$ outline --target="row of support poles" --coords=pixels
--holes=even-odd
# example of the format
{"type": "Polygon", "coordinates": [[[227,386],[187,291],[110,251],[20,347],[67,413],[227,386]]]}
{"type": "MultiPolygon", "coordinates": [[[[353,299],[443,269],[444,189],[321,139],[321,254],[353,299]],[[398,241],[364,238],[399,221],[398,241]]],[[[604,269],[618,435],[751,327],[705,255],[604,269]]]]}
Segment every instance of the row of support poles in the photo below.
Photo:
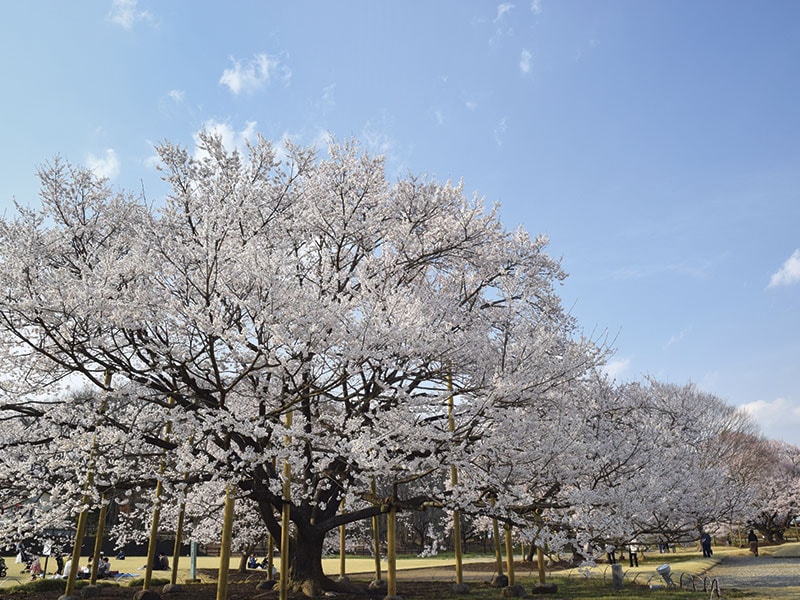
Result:
{"type": "MultiPolygon", "coordinates": [[[[98,448],[97,438],[95,433],[90,452],[87,468],[87,474],[82,495],[81,509],[76,526],[76,530],[69,571],[65,588],[64,596],[70,597],[74,594],[79,566],[80,556],[88,518],[88,506],[90,495],[94,482],[95,461],[98,448]]],[[[111,372],[107,369],[104,374],[104,388],[108,389],[111,382],[111,372]]],[[[103,397],[98,413],[98,421],[106,411],[107,401],[103,397]]]]}

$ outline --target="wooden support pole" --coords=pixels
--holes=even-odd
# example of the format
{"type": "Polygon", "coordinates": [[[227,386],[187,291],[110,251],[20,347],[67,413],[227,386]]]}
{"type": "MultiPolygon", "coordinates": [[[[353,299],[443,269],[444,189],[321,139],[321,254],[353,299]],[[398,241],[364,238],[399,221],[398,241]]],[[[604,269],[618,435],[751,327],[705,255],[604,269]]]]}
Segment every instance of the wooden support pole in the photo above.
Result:
{"type": "MultiPolygon", "coordinates": [[[[379,516],[372,516],[373,549],[374,556],[375,578],[376,581],[380,581],[382,576],[381,569],[380,537],[380,525],[379,516]]],[[[373,478],[371,482],[371,493],[374,499],[377,496],[375,479],[373,478]]]]}
{"type": "MultiPolygon", "coordinates": [[[[492,517],[492,522],[494,546],[496,569],[496,573],[499,577],[503,575],[503,567],[501,546],[498,520],[496,517],[492,517]]],[[[490,502],[493,508],[495,504],[495,500],[493,497],[490,502]]]]}
{"type": "MultiPolygon", "coordinates": [[[[288,596],[289,566],[289,540],[290,528],[291,478],[291,466],[287,458],[284,463],[283,501],[281,523],[281,541],[280,554],[281,562],[279,596],[280,600],[287,600],[288,596]]],[[[291,411],[286,414],[286,425],[289,429],[292,424],[292,412],[291,411]]],[[[287,447],[291,442],[291,438],[287,435],[285,441],[287,447]]]]}
{"type": "MultiPolygon", "coordinates": [[[[64,596],[73,596],[79,565],[82,544],[85,533],[88,516],[88,510],[84,509],[79,515],[76,527],[76,533],[75,540],[71,557],[70,569],[67,575],[67,581],[64,596]]],[[[87,477],[87,483],[91,480],[87,477]]],[[[84,498],[84,502],[89,501],[84,498]]]]}
{"type": "MultiPolygon", "coordinates": [[[[344,578],[346,575],[346,527],[344,524],[339,527],[339,546],[340,560],[339,569],[340,577],[344,578]]],[[[344,499],[341,500],[341,510],[344,511],[344,499]]]]}
{"type": "MultiPolygon", "coordinates": [[[[77,521],[74,543],[71,556],[70,571],[67,575],[64,596],[73,596],[79,567],[80,555],[88,519],[88,510],[89,494],[94,482],[95,459],[98,448],[96,433],[92,442],[87,469],[87,475],[83,491],[81,503],[82,508],[77,521]]],[[[98,412],[98,424],[107,407],[107,402],[105,397],[101,402],[98,412]]],[[[104,374],[104,388],[109,389],[111,381],[111,372],[107,369],[104,374]]]]}
{"type": "Polygon", "coordinates": [[[506,558],[507,562],[508,582],[509,586],[514,585],[514,565],[513,546],[511,534],[512,530],[510,522],[504,525],[505,536],[506,558]]]}
{"type": "Polygon", "coordinates": [[[397,595],[396,564],[396,508],[393,501],[392,505],[388,514],[387,525],[387,597],[393,597],[397,595]]]}
{"type": "Polygon", "coordinates": [[[104,493],[101,499],[101,505],[98,518],[98,523],[95,538],[92,565],[90,575],[90,584],[95,585],[97,580],[100,558],[105,531],[105,523],[107,512],[107,501],[106,496],[104,493]]]}
{"type": "MultiPolygon", "coordinates": [[[[456,508],[453,513],[453,526],[456,579],[457,584],[463,584],[463,568],[462,564],[463,560],[460,511],[456,508]]],[[[449,393],[448,400],[448,416],[449,430],[451,434],[455,432],[454,409],[454,404],[452,380],[452,376],[448,371],[447,380],[447,385],[449,393]]],[[[451,483],[453,490],[458,485],[458,478],[456,466],[452,464],[450,465],[451,475],[451,483]]]]}
{"type": "Polygon", "coordinates": [[[274,557],[275,541],[272,533],[268,533],[267,550],[267,567],[268,579],[272,579],[274,571],[274,557]]]}
{"type": "MultiPolygon", "coordinates": [[[[176,586],[180,559],[180,548],[182,543],[185,520],[186,504],[185,495],[180,503],[176,526],[175,539],[173,549],[172,563],[171,584],[176,586]]],[[[194,444],[194,434],[189,436],[188,444],[192,448],[194,444]]],[[[188,472],[184,472],[184,483],[188,478],[188,472]]],[[[186,489],[184,489],[184,494],[186,493],[186,489]]],[[[194,577],[189,578],[194,580],[194,577]]]]}
{"type": "Polygon", "coordinates": [[[152,579],[152,574],[156,553],[156,549],[158,526],[160,519],[160,505],[162,490],[162,485],[160,477],[156,484],[154,504],[148,541],[148,549],[146,559],[145,571],[143,581],[143,590],[149,590],[152,579]]]}
{"type": "Polygon", "coordinates": [[[233,527],[235,498],[229,483],[226,488],[220,555],[218,582],[216,600],[227,600],[228,581],[231,553],[232,531],[233,527]]]}
{"type": "Polygon", "coordinates": [[[185,517],[185,502],[181,502],[179,509],[176,527],[174,544],[173,549],[172,563],[171,582],[172,585],[176,585],[177,579],[180,556],[180,549],[182,541],[185,517]]]}
{"type": "Polygon", "coordinates": [[[545,575],[544,554],[542,548],[537,546],[536,550],[538,566],[538,575],[540,584],[545,584],[545,575]]]}
{"type": "MultiPolygon", "coordinates": [[[[162,478],[166,470],[166,450],[161,453],[158,475],[154,497],[154,506],[151,520],[151,524],[148,544],[147,559],[143,581],[143,590],[149,590],[152,579],[152,574],[156,552],[158,530],[160,519],[160,515],[161,497],[163,490],[162,478]]],[[[167,441],[172,429],[172,422],[168,420],[165,426],[163,439],[167,441]]],[[[174,406],[174,399],[170,398],[170,407],[174,406]]]]}

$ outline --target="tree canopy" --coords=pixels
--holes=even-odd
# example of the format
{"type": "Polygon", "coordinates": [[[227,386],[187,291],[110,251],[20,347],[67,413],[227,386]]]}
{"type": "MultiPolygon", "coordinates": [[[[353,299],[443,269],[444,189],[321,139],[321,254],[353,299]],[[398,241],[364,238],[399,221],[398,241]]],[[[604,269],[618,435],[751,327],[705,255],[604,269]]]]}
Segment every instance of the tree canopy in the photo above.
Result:
{"type": "MultiPolygon", "coordinates": [[[[15,532],[65,524],[79,507],[82,477],[91,464],[101,465],[90,494],[130,499],[160,478],[168,495],[183,499],[216,493],[229,483],[254,505],[266,528],[279,535],[285,462],[291,467],[291,516],[294,527],[292,578],[326,583],[318,563],[326,532],[379,513],[389,505],[408,511],[433,506],[502,518],[549,543],[570,540],[585,546],[659,530],[679,536],[742,507],[726,502],[732,449],[722,442],[753,427],[741,414],[696,389],[657,383],[616,385],[599,372],[610,349],[585,337],[556,294],[565,273],[546,250],[547,238],[505,229],[494,210],[456,184],[411,176],[388,182],[382,158],[363,153],[355,142],[332,143],[324,159],[314,149],[288,145],[283,154],[261,136],[244,154],[226,149],[218,137],[203,133],[196,152],[166,142],[158,149],[169,194],[156,204],[116,190],[90,172],[57,159],[40,170],[41,205],[0,221],[0,336],[5,377],[0,408],[6,507],[32,497],[31,518],[15,532]],[[681,502],[668,501],[666,490],[681,490],[681,502]],[[457,484],[448,483],[451,464],[460,475],[457,484]]],[[[198,507],[193,526],[207,522],[198,507]]]]}

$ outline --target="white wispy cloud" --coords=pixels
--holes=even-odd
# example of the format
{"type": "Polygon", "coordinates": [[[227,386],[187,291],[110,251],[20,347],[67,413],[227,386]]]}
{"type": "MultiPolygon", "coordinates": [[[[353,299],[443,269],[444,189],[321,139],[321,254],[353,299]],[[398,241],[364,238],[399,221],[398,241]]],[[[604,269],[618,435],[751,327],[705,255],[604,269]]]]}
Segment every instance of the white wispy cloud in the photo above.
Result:
{"type": "Polygon", "coordinates": [[[391,125],[390,120],[385,116],[377,120],[371,120],[367,121],[362,129],[361,136],[365,143],[367,150],[374,154],[386,155],[392,152],[395,145],[395,141],[388,132],[391,125]]]}
{"type": "Polygon", "coordinates": [[[145,10],[138,10],[137,0],[113,0],[111,9],[107,16],[107,20],[128,30],[132,29],[137,22],[144,22],[155,23],[155,18],[153,14],[145,10]]]}
{"type": "Polygon", "coordinates": [[[531,69],[532,56],[531,52],[524,48],[521,53],[519,64],[520,71],[525,74],[529,73],[531,69]]]}
{"type": "Polygon", "coordinates": [[[631,363],[630,359],[618,359],[609,362],[602,367],[602,369],[610,379],[616,379],[625,372],[629,370],[631,363]]]}
{"type": "Polygon", "coordinates": [[[510,12],[514,8],[515,4],[506,2],[507,3],[502,3],[497,7],[497,11],[495,19],[494,18],[495,23],[502,21],[506,14],[510,12]]]}
{"type": "Polygon", "coordinates": [[[473,111],[477,109],[478,105],[477,101],[473,100],[467,100],[465,103],[465,107],[469,110],[473,111]]]}
{"type": "Polygon", "coordinates": [[[532,0],[530,9],[534,14],[538,15],[542,13],[542,11],[541,0],[532,0]]]}
{"type": "Polygon", "coordinates": [[[251,93],[261,88],[275,76],[287,83],[291,77],[291,69],[280,62],[279,58],[271,57],[264,53],[259,53],[250,60],[244,63],[232,58],[233,67],[224,70],[219,82],[220,85],[226,85],[232,93],[237,95],[243,92],[251,93]]]}
{"type": "Polygon", "coordinates": [[[796,439],[796,433],[800,428],[800,403],[786,398],[777,398],[771,401],[759,400],[742,405],[741,408],[752,416],[762,428],[764,433],[768,438],[788,440],[796,439]]]}
{"type": "Polygon", "coordinates": [[[677,333],[671,336],[664,346],[664,350],[668,349],[682,340],[692,331],[691,327],[684,329],[677,333]]]}
{"type": "Polygon", "coordinates": [[[507,128],[508,130],[507,118],[503,117],[494,128],[494,137],[495,141],[498,146],[502,146],[507,128]]]}
{"type": "MultiPolygon", "coordinates": [[[[237,150],[241,153],[246,153],[247,142],[255,140],[257,123],[254,121],[247,122],[245,128],[240,131],[236,131],[229,123],[225,123],[210,119],[203,124],[202,130],[220,137],[225,148],[229,151],[237,150]]],[[[201,159],[207,156],[206,152],[200,145],[199,131],[192,136],[195,142],[195,149],[194,154],[195,158],[201,159]]]]}
{"type": "Polygon", "coordinates": [[[775,287],[785,285],[790,285],[800,283],[800,249],[796,249],[790,257],[786,260],[778,271],[772,274],[768,287],[775,287]]]}
{"type": "Polygon", "coordinates": [[[321,99],[322,105],[324,109],[330,109],[336,107],[335,92],[336,84],[331,84],[324,87],[323,90],[323,94],[321,99]]]}
{"type": "Polygon", "coordinates": [[[184,91],[178,90],[173,89],[168,92],[168,97],[176,103],[180,103],[183,102],[185,95],[184,91]]]}
{"type": "Polygon", "coordinates": [[[108,179],[112,179],[118,175],[120,171],[120,162],[114,149],[109,148],[105,150],[105,154],[99,157],[90,153],[86,159],[86,165],[96,176],[108,179]]]}

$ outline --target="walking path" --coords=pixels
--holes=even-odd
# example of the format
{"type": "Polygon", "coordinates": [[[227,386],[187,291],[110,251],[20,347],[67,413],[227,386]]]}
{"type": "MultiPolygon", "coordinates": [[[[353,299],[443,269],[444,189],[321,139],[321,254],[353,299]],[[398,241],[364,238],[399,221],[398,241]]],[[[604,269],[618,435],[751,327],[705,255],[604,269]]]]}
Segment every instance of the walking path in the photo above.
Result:
{"type": "Polygon", "coordinates": [[[752,589],[798,587],[800,592],[800,558],[784,558],[765,555],[756,557],[749,555],[736,555],[732,554],[724,557],[718,565],[713,567],[706,573],[706,577],[719,579],[720,585],[723,589],[735,588],[740,589],[752,589]]]}

